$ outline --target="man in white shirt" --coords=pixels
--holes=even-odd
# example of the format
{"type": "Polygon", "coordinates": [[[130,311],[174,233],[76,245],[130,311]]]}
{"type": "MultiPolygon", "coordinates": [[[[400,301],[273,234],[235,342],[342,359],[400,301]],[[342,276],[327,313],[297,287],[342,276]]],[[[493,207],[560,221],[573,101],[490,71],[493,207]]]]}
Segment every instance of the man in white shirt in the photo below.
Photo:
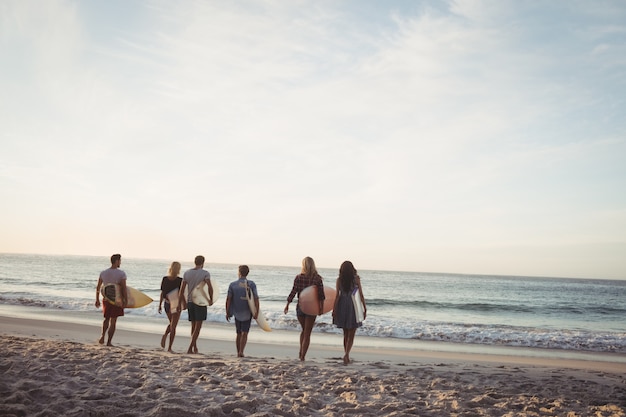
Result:
{"type": "Polygon", "coordinates": [[[191,323],[191,342],[187,353],[198,353],[197,341],[203,322],[207,317],[207,306],[200,306],[193,303],[191,293],[202,281],[206,281],[210,299],[209,305],[212,305],[213,295],[213,289],[210,280],[210,273],[203,269],[205,260],[203,256],[199,255],[194,259],[195,267],[185,272],[183,276],[183,280],[180,292],[179,303],[179,310],[182,306],[182,297],[187,289],[187,307],[189,320],[191,323]]]}
{"type": "Polygon", "coordinates": [[[112,341],[116,328],[116,322],[118,317],[124,316],[124,308],[127,304],[126,273],[119,268],[121,264],[121,254],[115,254],[110,257],[111,263],[111,267],[101,272],[97,284],[95,307],[100,308],[100,291],[102,286],[106,287],[113,284],[117,287],[112,287],[114,292],[112,299],[121,298],[121,305],[117,305],[105,299],[102,305],[104,318],[101,337],[98,342],[104,345],[105,335],[108,332],[107,346],[113,346],[112,341]]]}

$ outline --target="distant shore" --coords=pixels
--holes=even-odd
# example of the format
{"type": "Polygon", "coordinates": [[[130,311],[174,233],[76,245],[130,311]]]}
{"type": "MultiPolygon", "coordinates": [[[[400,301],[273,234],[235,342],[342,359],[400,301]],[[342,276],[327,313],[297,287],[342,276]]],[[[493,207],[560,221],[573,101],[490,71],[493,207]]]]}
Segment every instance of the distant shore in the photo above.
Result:
{"type": "Polygon", "coordinates": [[[251,332],[245,359],[235,358],[234,328],[207,325],[206,332],[232,336],[199,340],[200,355],[183,354],[189,341],[186,325],[181,326],[175,345],[178,354],[168,354],[159,346],[160,334],[121,328],[116,332],[113,349],[95,343],[101,328],[92,320],[80,323],[13,316],[0,312],[0,330],[3,352],[0,367],[5,375],[0,386],[4,395],[0,402],[8,414],[29,415],[44,409],[51,415],[152,415],[156,416],[225,415],[366,415],[476,415],[503,415],[511,411],[515,415],[590,415],[597,412],[613,415],[626,412],[626,363],[610,361],[611,355],[593,355],[600,360],[584,360],[419,350],[359,346],[358,336],[352,356],[354,362],[347,366],[341,365],[342,349],[340,344],[317,343],[315,334],[306,362],[297,361],[297,333],[277,335],[279,343],[254,341],[263,333],[251,332]],[[122,404],[131,397],[133,407],[122,404]]]}

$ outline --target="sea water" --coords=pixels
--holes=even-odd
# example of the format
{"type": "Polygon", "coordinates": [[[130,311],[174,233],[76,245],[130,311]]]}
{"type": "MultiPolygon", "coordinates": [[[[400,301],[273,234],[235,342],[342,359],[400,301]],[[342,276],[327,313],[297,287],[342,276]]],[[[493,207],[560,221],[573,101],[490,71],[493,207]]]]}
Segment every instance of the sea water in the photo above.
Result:
{"type": "MultiPolygon", "coordinates": [[[[564,352],[600,352],[626,354],[626,280],[613,280],[550,278],[359,270],[367,305],[367,317],[357,334],[393,341],[417,340],[431,342],[449,342],[468,347],[528,347],[564,352]]],[[[54,311],[55,317],[66,310],[70,316],[95,313],[95,290],[99,273],[110,265],[108,256],[101,257],[0,254],[0,305],[5,310],[14,306],[27,306],[42,312],[54,311]]],[[[295,299],[287,315],[283,311],[295,277],[300,272],[299,261],[292,266],[251,266],[249,278],[257,284],[262,310],[272,328],[296,332],[300,329],[295,313],[295,299]]],[[[127,274],[128,284],[150,295],[156,301],[143,308],[126,310],[126,314],[142,322],[163,324],[164,315],[157,313],[161,279],[168,271],[170,260],[131,259],[122,257],[122,268],[127,274]]],[[[237,279],[237,265],[220,264],[207,262],[205,267],[218,282],[221,290],[220,300],[209,309],[208,322],[226,323],[224,304],[228,284],[237,279]]],[[[327,314],[317,318],[314,332],[341,334],[341,330],[333,327],[331,314],[327,314]]],[[[319,269],[326,285],[335,286],[338,267],[331,269],[319,269]]],[[[183,265],[183,271],[193,267],[192,261],[179,260],[183,265]]],[[[185,310],[180,321],[187,320],[185,310]]]]}

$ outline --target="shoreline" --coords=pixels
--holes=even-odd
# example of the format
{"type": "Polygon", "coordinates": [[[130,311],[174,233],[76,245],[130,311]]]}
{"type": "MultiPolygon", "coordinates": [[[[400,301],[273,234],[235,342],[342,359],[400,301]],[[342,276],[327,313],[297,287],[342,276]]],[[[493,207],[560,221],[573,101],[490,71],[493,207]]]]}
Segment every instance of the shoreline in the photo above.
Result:
{"type": "Polygon", "coordinates": [[[626,364],[599,360],[580,360],[470,353],[359,346],[358,335],[352,352],[353,364],[341,365],[342,352],[341,336],[319,343],[322,335],[314,334],[306,362],[298,361],[297,332],[285,332],[278,344],[255,341],[261,330],[251,331],[245,358],[236,358],[234,325],[219,329],[208,325],[199,341],[200,354],[192,355],[184,353],[189,342],[188,325],[179,328],[174,347],[178,353],[167,353],[160,346],[160,334],[118,327],[111,347],[98,345],[100,327],[89,317],[81,323],[37,318],[12,316],[0,313],[0,368],[5,376],[0,383],[0,407],[6,415],[125,416],[293,416],[343,416],[347,414],[368,416],[416,414],[430,416],[491,416],[495,415],[526,416],[551,415],[585,416],[589,415],[626,416],[626,364]],[[230,338],[211,338],[219,330],[230,338]]]}
{"type": "MultiPolygon", "coordinates": [[[[464,362],[521,364],[544,366],[556,366],[568,368],[626,372],[626,355],[602,352],[553,350],[522,347],[475,345],[388,338],[379,338],[361,335],[357,333],[351,355],[354,359],[366,362],[387,361],[391,363],[404,363],[413,361],[419,363],[441,360],[464,362]]],[[[101,332],[102,312],[97,310],[88,313],[63,310],[54,311],[37,308],[7,306],[0,306],[0,333],[18,336],[37,337],[48,339],[69,340],[89,344],[97,341],[101,332]]],[[[131,348],[160,349],[160,338],[167,324],[167,319],[154,319],[127,315],[119,319],[114,344],[131,348]]],[[[286,330],[262,331],[255,323],[251,328],[246,351],[259,352],[257,356],[274,356],[272,352],[280,352],[280,356],[285,359],[297,357],[299,332],[286,330]]],[[[228,324],[205,322],[198,343],[209,351],[214,347],[217,352],[228,355],[234,350],[235,328],[234,323],[228,324]]],[[[307,359],[325,359],[329,357],[343,356],[342,338],[341,334],[313,332],[307,359]]],[[[174,349],[176,353],[185,353],[190,340],[189,334],[190,326],[186,320],[178,323],[174,349]]]]}

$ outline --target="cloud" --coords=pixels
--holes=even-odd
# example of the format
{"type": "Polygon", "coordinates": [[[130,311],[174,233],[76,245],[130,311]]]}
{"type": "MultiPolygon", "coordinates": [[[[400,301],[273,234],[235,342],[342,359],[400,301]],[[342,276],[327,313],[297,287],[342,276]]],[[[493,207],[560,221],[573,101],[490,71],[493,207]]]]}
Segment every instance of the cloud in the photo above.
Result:
{"type": "MultiPolygon", "coordinates": [[[[559,247],[620,241],[621,218],[625,201],[616,190],[624,187],[623,150],[624,35],[623,8],[609,2],[598,7],[580,3],[491,2],[469,1],[405,3],[263,2],[110,3],[106,6],[57,1],[42,7],[30,2],[3,3],[0,37],[1,90],[0,127],[0,193],[12,203],[0,210],[18,219],[9,228],[15,233],[31,219],[41,231],[28,231],[42,236],[56,224],[75,224],[113,242],[115,223],[140,256],[176,250],[167,237],[183,242],[186,251],[202,243],[201,235],[209,235],[217,258],[232,262],[241,253],[261,263],[286,263],[303,251],[332,265],[349,254],[366,259],[375,268],[450,270],[450,259],[473,270],[502,271],[509,268],[484,254],[494,248],[559,247]]],[[[533,250],[524,251],[516,267],[523,268],[533,250]]],[[[68,233],[75,242],[83,236],[79,230],[68,233]]]]}

